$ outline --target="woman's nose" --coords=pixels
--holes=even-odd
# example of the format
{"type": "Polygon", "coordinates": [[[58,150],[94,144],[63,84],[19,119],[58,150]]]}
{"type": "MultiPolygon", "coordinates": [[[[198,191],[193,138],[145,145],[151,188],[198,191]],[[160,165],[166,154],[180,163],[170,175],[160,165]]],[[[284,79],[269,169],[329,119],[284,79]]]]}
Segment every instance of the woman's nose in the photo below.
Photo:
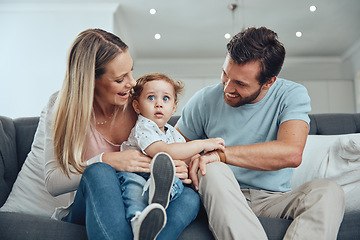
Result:
{"type": "Polygon", "coordinates": [[[129,77],[128,83],[127,83],[129,87],[133,88],[136,84],[136,81],[133,77],[131,73],[129,77]]]}

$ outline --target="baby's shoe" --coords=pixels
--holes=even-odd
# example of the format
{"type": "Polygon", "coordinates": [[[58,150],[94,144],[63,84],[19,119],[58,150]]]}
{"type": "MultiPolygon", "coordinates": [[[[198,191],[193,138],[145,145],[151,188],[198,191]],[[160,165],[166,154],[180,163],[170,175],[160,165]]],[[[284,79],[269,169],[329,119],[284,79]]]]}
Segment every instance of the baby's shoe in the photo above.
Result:
{"type": "Polygon", "coordinates": [[[141,212],[136,212],[135,216],[131,220],[131,225],[133,232],[134,240],[154,240],[165,226],[167,219],[165,210],[162,205],[155,203],[149,205],[141,212]]]}
{"type": "Polygon", "coordinates": [[[173,160],[169,154],[162,152],[158,152],[154,157],[151,162],[150,167],[150,172],[151,172],[149,180],[149,204],[154,203],[158,203],[162,205],[166,209],[168,206],[170,198],[170,192],[174,181],[175,175],[175,166],[173,160]]]}

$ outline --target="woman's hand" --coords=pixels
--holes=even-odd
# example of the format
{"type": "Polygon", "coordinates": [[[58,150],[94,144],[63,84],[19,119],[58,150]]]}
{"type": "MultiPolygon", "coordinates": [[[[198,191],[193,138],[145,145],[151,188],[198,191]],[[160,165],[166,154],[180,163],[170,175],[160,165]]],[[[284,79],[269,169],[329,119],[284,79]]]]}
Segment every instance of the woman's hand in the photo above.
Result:
{"type": "Polygon", "coordinates": [[[188,166],[184,161],[178,160],[174,160],[173,159],[176,170],[176,177],[177,177],[183,181],[183,183],[188,184],[190,184],[191,183],[191,179],[189,179],[188,174],[188,166]]]}
{"type": "Polygon", "coordinates": [[[150,172],[150,166],[151,158],[145,155],[141,152],[137,150],[125,150],[127,151],[112,152],[108,152],[103,154],[102,159],[103,162],[108,164],[112,166],[116,171],[129,172],[150,172]]]}

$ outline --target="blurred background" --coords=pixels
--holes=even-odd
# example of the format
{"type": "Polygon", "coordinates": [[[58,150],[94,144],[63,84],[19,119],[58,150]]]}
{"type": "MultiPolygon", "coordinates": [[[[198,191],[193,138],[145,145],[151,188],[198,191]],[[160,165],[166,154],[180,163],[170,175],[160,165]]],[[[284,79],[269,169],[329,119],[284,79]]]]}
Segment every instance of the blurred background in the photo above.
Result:
{"type": "Polygon", "coordinates": [[[163,72],[176,79],[182,80],[185,84],[185,92],[180,98],[177,114],[179,115],[186,101],[198,90],[205,86],[219,82],[222,66],[226,51],[226,44],[233,35],[245,28],[265,26],[277,32],[287,51],[284,67],[279,76],[302,84],[307,88],[312,101],[312,113],[349,113],[360,112],[360,0],[354,0],[215,0],[184,0],[180,1],[158,0],[0,0],[0,70],[1,74],[0,95],[0,114],[14,118],[19,117],[38,116],[52,93],[60,89],[65,73],[66,59],[69,48],[78,33],[89,28],[100,28],[115,33],[127,43],[135,64],[134,69],[134,78],[149,72],[163,72]]]}

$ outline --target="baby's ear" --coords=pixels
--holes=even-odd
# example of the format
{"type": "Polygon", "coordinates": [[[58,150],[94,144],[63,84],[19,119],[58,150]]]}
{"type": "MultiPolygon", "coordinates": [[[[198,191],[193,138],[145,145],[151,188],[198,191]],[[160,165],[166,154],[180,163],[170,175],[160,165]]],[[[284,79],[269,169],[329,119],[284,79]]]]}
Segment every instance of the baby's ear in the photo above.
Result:
{"type": "Polygon", "coordinates": [[[177,106],[177,102],[175,101],[173,108],[172,115],[176,112],[177,106]]]}
{"type": "Polygon", "coordinates": [[[132,105],[134,109],[137,114],[140,114],[139,103],[135,98],[132,102],[132,105]]]}

